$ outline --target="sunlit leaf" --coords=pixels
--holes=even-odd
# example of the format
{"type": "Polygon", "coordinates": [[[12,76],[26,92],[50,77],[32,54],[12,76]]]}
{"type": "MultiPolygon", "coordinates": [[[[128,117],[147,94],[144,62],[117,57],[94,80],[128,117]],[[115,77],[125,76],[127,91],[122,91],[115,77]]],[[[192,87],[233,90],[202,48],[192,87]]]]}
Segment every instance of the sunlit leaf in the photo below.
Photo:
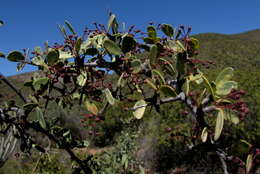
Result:
{"type": "Polygon", "coordinates": [[[207,127],[204,127],[204,128],[201,134],[201,138],[202,142],[206,142],[208,135],[207,127]]]}
{"type": "Polygon", "coordinates": [[[114,105],[115,104],[115,100],[111,93],[111,91],[107,88],[104,90],[105,96],[110,105],[114,105]]]}
{"type": "Polygon", "coordinates": [[[252,167],[253,159],[253,154],[249,154],[247,157],[246,164],[246,172],[249,173],[252,167]]]}
{"type": "Polygon", "coordinates": [[[64,51],[59,50],[59,58],[62,59],[66,59],[74,57],[73,56],[70,52],[64,51]]]}
{"type": "Polygon", "coordinates": [[[87,73],[86,72],[82,72],[77,78],[77,81],[78,85],[82,87],[85,86],[87,79],[87,73]]]}
{"type": "Polygon", "coordinates": [[[97,115],[98,113],[98,109],[96,105],[94,103],[87,100],[85,101],[85,105],[88,111],[90,111],[92,114],[97,115]]]}
{"type": "MultiPolygon", "coordinates": [[[[141,119],[143,117],[145,110],[146,107],[142,107],[137,109],[133,112],[133,115],[136,117],[134,118],[141,119]]],[[[138,100],[134,106],[135,107],[142,106],[146,104],[147,103],[143,100],[139,100],[139,102],[138,100]]]]}
{"type": "Polygon", "coordinates": [[[229,67],[227,68],[226,68],[220,72],[215,81],[216,85],[217,86],[223,84],[221,83],[225,83],[225,82],[230,80],[233,76],[234,72],[233,68],[229,67]]]}
{"type": "Polygon", "coordinates": [[[218,140],[221,134],[224,124],[224,113],[222,109],[219,109],[216,121],[215,129],[215,133],[214,138],[215,141],[218,140]]]}
{"type": "Polygon", "coordinates": [[[232,89],[237,89],[238,87],[237,82],[233,81],[227,81],[223,83],[218,83],[218,85],[216,87],[216,94],[219,95],[226,95],[230,93],[232,89]]]}

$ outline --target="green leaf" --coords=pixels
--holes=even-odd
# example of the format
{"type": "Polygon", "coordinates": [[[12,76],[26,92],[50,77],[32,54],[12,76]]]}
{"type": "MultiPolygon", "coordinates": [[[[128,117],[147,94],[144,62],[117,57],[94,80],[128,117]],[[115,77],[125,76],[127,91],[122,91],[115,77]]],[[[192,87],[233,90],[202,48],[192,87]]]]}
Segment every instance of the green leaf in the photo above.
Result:
{"type": "Polygon", "coordinates": [[[125,85],[125,80],[123,79],[124,73],[122,73],[118,80],[117,85],[117,87],[124,87],[125,85]]]}
{"type": "Polygon", "coordinates": [[[216,94],[219,95],[226,95],[230,93],[232,89],[237,89],[238,87],[237,82],[233,81],[227,81],[223,83],[218,83],[218,85],[216,87],[216,94]]]}
{"type": "MultiPolygon", "coordinates": [[[[133,113],[133,115],[136,117],[134,118],[141,119],[143,117],[145,110],[146,107],[142,107],[138,109],[136,109],[133,113]]],[[[139,102],[138,100],[134,106],[135,107],[141,106],[146,104],[147,103],[143,100],[139,100],[139,102]]]]}
{"type": "Polygon", "coordinates": [[[150,53],[149,56],[151,64],[155,64],[157,56],[158,50],[157,51],[157,46],[156,45],[152,45],[150,49],[150,53]]]}
{"type": "Polygon", "coordinates": [[[191,37],[190,40],[191,44],[189,45],[193,48],[191,49],[198,50],[199,48],[199,41],[195,38],[191,37]]]}
{"type": "Polygon", "coordinates": [[[60,30],[63,35],[64,38],[66,39],[68,37],[64,26],[58,25],[58,26],[60,30]]]}
{"type": "Polygon", "coordinates": [[[33,121],[39,122],[40,126],[44,129],[46,129],[46,124],[42,111],[39,107],[36,107],[35,111],[34,115],[35,113],[35,118],[34,116],[35,120],[33,121]]]}
{"type": "Polygon", "coordinates": [[[173,88],[171,86],[167,85],[161,85],[160,87],[160,91],[166,96],[173,97],[177,96],[177,94],[173,88]]]}
{"type": "Polygon", "coordinates": [[[154,79],[158,79],[161,85],[162,84],[166,84],[164,77],[160,71],[155,69],[154,70],[153,68],[152,73],[154,79]]]}
{"type": "Polygon", "coordinates": [[[21,52],[17,51],[13,51],[9,53],[7,57],[8,60],[10,61],[17,62],[25,60],[25,58],[23,54],[21,52]]]}
{"type": "Polygon", "coordinates": [[[170,70],[173,72],[171,72],[173,76],[176,72],[176,71],[173,66],[171,62],[163,58],[160,58],[160,60],[166,63],[166,65],[170,67],[170,70]]]}
{"type": "Polygon", "coordinates": [[[88,111],[90,111],[92,114],[97,115],[98,114],[98,110],[97,106],[93,103],[87,100],[85,101],[85,105],[88,111]]]}
{"type": "Polygon", "coordinates": [[[106,98],[110,105],[114,105],[115,104],[115,100],[110,91],[107,87],[104,91],[105,95],[106,98]]]}
{"type": "Polygon", "coordinates": [[[249,154],[247,157],[246,164],[246,172],[249,173],[252,167],[253,159],[253,154],[249,154]]]}
{"type": "Polygon", "coordinates": [[[43,89],[41,88],[45,86],[48,84],[49,80],[48,78],[44,77],[45,78],[40,78],[33,81],[33,85],[32,83],[34,89],[37,90],[43,89]]]}
{"type": "Polygon", "coordinates": [[[206,77],[207,76],[202,75],[202,77],[204,81],[206,84],[207,88],[210,92],[213,97],[214,98],[215,98],[214,91],[212,87],[212,86],[209,81],[206,77]]]}
{"type": "Polygon", "coordinates": [[[148,36],[153,39],[157,37],[157,33],[155,27],[153,26],[148,26],[147,28],[148,36]]]}
{"type": "Polygon", "coordinates": [[[142,39],[144,40],[143,41],[147,44],[154,44],[154,40],[152,38],[146,37],[142,39]]]}
{"type": "Polygon", "coordinates": [[[239,117],[232,112],[233,111],[227,110],[224,112],[227,119],[228,120],[232,122],[232,123],[236,125],[237,124],[240,122],[239,117]]]}
{"type": "Polygon", "coordinates": [[[142,70],[141,61],[137,59],[133,59],[135,60],[131,61],[131,66],[133,69],[133,73],[138,73],[142,70]]]}
{"type": "Polygon", "coordinates": [[[74,29],[71,24],[67,21],[65,21],[66,26],[67,26],[73,35],[76,35],[76,33],[74,29]]]}
{"type": "Polygon", "coordinates": [[[75,45],[75,50],[78,54],[81,48],[82,40],[82,38],[81,37],[78,37],[75,45]]]}
{"type": "Polygon", "coordinates": [[[135,39],[131,36],[128,35],[124,37],[122,41],[122,49],[123,53],[126,53],[132,50],[136,47],[136,43],[135,39]]]}
{"type": "Polygon", "coordinates": [[[86,72],[82,72],[77,78],[77,84],[82,87],[85,86],[85,85],[87,81],[87,73],[86,72]]]}
{"type": "Polygon", "coordinates": [[[233,68],[229,67],[227,68],[226,68],[222,71],[220,72],[215,81],[216,86],[221,85],[223,83],[224,83],[229,80],[233,77],[234,72],[233,68]]]}
{"type": "Polygon", "coordinates": [[[112,26],[114,22],[116,17],[115,14],[111,14],[108,21],[107,27],[107,31],[109,31],[112,26]]]}
{"type": "Polygon", "coordinates": [[[111,54],[117,55],[121,55],[122,53],[121,49],[120,48],[114,41],[110,40],[105,40],[103,44],[107,51],[111,54]]]}
{"type": "Polygon", "coordinates": [[[28,103],[24,105],[23,104],[23,109],[27,115],[28,114],[32,111],[32,110],[38,106],[38,104],[34,103],[28,103]]]}
{"type": "Polygon", "coordinates": [[[87,48],[84,54],[88,55],[93,56],[97,54],[98,54],[98,50],[95,48],[87,48]]]}
{"type": "Polygon", "coordinates": [[[59,50],[59,58],[62,59],[66,59],[71,58],[74,56],[69,52],[59,50]]]}
{"type": "Polygon", "coordinates": [[[33,64],[44,67],[47,69],[48,69],[48,66],[44,61],[41,56],[37,56],[35,57],[31,60],[33,64]]]}
{"type": "Polygon", "coordinates": [[[59,51],[57,50],[51,50],[50,53],[49,51],[46,57],[46,58],[48,65],[52,66],[53,65],[59,60],[59,51]]]}
{"type": "Polygon", "coordinates": [[[155,84],[151,81],[148,79],[146,79],[145,82],[151,87],[155,90],[157,90],[157,88],[155,84]]]}
{"type": "Polygon", "coordinates": [[[0,57],[5,58],[5,57],[4,53],[0,52],[0,57]]]}
{"type": "Polygon", "coordinates": [[[168,24],[162,24],[161,27],[161,29],[164,33],[166,35],[169,37],[172,37],[174,33],[174,30],[172,26],[168,24]]]}
{"type": "Polygon", "coordinates": [[[204,128],[201,134],[201,138],[202,142],[206,142],[208,135],[207,127],[204,127],[204,128]]]}
{"type": "Polygon", "coordinates": [[[219,138],[221,134],[224,124],[224,113],[222,109],[219,109],[219,110],[216,121],[215,132],[214,139],[216,142],[219,138]]]}

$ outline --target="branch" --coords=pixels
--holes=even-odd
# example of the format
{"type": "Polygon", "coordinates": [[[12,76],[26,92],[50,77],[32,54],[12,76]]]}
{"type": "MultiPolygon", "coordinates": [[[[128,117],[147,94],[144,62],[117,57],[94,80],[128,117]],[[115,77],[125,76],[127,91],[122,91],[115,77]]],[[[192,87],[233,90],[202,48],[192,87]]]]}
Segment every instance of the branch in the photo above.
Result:
{"type": "Polygon", "coordinates": [[[24,103],[28,102],[27,101],[26,97],[23,95],[19,89],[17,89],[17,87],[10,82],[1,72],[0,74],[0,80],[1,80],[8,85],[11,89],[15,91],[17,95],[21,98],[24,103]]]}
{"type": "Polygon", "coordinates": [[[224,174],[229,174],[227,170],[227,165],[225,161],[227,158],[225,152],[224,152],[220,149],[219,148],[216,152],[218,156],[220,159],[222,166],[222,168],[224,172],[224,174]]]}
{"type": "MultiPolygon", "coordinates": [[[[178,95],[179,96],[166,98],[160,100],[160,104],[163,104],[173,102],[180,100],[181,100],[183,94],[182,93],[178,95]]],[[[147,104],[136,106],[137,107],[128,108],[128,110],[130,110],[134,111],[140,108],[152,105],[152,103],[147,103],[147,104]]]]}

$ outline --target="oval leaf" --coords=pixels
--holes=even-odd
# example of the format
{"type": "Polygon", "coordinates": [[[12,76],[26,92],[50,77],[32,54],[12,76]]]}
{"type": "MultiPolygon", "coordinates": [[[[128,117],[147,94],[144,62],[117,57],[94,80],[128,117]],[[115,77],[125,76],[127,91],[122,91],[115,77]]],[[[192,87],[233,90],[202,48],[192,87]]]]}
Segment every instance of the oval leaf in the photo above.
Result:
{"type": "Polygon", "coordinates": [[[85,105],[88,111],[89,111],[93,114],[96,115],[98,114],[98,109],[95,104],[87,100],[86,99],[85,105]]]}
{"type": "Polygon", "coordinates": [[[131,67],[133,67],[133,73],[138,73],[142,70],[141,61],[137,59],[133,60],[131,63],[131,67]]]}
{"type": "Polygon", "coordinates": [[[249,154],[247,157],[246,164],[246,172],[249,173],[252,167],[253,159],[253,154],[249,154]]]}
{"type": "MultiPolygon", "coordinates": [[[[146,107],[142,107],[137,109],[133,112],[133,115],[136,117],[134,118],[141,119],[143,117],[145,110],[146,107]]],[[[134,106],[135,107],[142,106],[146,104],[147,103],[143,100],[139,100],[139,102],[138,100],[134,106]]]]}
{"type": "Polygon", "coordinates": [[[39,122],[40,126],[44,129],[46,129],[46,124],[42,111],[39,107],[36,107],[35,111],[34,115],[35,113],[35,118],[34,116],[35,120],[33,121],[39,122]]]}
{"type": "Polygon", "coordinates": [[[48,65],[52,66],[53,65],[58,61],[59,57],[59,51],[57,50],[52,50],[49,52],[48,53],[46,57],[48,65]]]}
{"type": "Polygon", "coordinates": [[[174,33],[174,30],[172,26],[168,24],[162,24],[161,27],[161,31],[162,29],[163,33],[169,37],[172,37],[174,33]]]}
{"type": "Polygon", "coordinates": [[[86,72],[82,72],[77,78],[77,81],[78,85],[82,87],[85,86],[85,85],[87,81],[87,73],[86,72]]]}
{"type": "Polygon", "coordinates": [[[221,134],[224,124],[224,113],[222,109],[219,109],[219,110],[216,121],[215,132],[214,139],[215,141],[218,140],[221,134]]]}
{"type": "Polygon", "coordinates": [[[150,54],[149,55],[150,61],[153,65],[156,61],[157,55],[158,52],[157,47],[156,45],[152,45],[150,49],[150,54]]]}
{"type": "Polygon", "coordinates": [[[225,82],[229,80],[233,77],[233,70],[234,72],[233,68],[229,67],[227,68],[226,68],[222,71],[220,72],[215,81],[216,85],[216,86],[220,85],[220,84],[225,82]]]}
{"type": "Polygon", "coordinates": [[[9,53],[7,57],[7,58],[9,61],[18,62],[24,60],[25,60],[25,58],[23,54],[21,52],[17,51],[13,51],[9,53]]]}
{"type": "Polygon", "coordinates": [[[227,81],[223,83],[218,83],[218,85],[216,87],[216,94],[219,95],[226,95],[230,93],[232,89],[237,89],[238,87],[237,82],[233,81],[227,81]]]}
{"type": "Polygon", "coordinates": [[[171,86],[167,85],[161,85],[160,87],[160,91],[166,96],[173,97],[177,96],[176,92],[175,91],[171,86]]]}
{"type": "Polygon", "coordinates": [[[122,50],[125,54],[126,53],[132,50],[136,47],[136,43],[135,39],[131,36],[125,36],[122,41],[122,50]]]}
{"type": "Polygon", "coordinates": [[[117,55],[121,55],[122,53],[121,49],[119,47],[114,41],[110,40],[105,40],[103,44],[107,51],[111,54],[117,55]]]}
{"type": "Polygon", "coordinates": [[[153,39],[154,37],[155,39],[157,35],[156,30],[154,26],[148,26],[147,28],[148,36],[153,39]]]}
{"type": "Polygon", "coordinates": [[[158,79],[161,84],[166,84],[164,77],[161,72],[155,69],[153,69],[152,72],[153,78],[154,78],[158,79]]]}
{"type": "Polygon", "coordinates": [[[32,82],[34,83],[32,84],[34,89],[37,90],[39,90],[43,87],[48,84],[49,80],[49,79],[45,77],[46,78],[40,78],[32,82]]]}
{"type": "Polygon", "coordinates": [[[206,142],[208,135],[207,127],[204,127],[203,132],[202,130],[201,138],[202,142],[206,142]]]}
{"type": "Polygon", "coordinates": [[[115,100],[110,91],[107,87],[104,91],[106,98],[110,105],[114,105],[115,104],[115,100]]]}

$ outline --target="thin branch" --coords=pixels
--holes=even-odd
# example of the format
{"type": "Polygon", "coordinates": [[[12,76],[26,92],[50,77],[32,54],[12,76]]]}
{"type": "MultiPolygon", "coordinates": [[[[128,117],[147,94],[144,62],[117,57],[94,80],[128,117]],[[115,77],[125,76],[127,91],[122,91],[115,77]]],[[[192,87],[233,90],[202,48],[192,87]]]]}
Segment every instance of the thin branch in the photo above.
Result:
{"type": "Polygon", "coordinates": [[[28,102],[27,101],[26,97],[25,97],[19,89],[17,89],[17,87],[10,82],[1,72],[0,74],[0,80],[1,80],[8,85],[11,89],[15,91],[17,95],[21,98],[24,103],[28,102]]]}
{"type": "Polygon", "coordinates": [[[224,174],[229,174],[227,170],[227,165],[225,161],[227,158],[225,152],[224,152],[220,149],[219,148],[216,152],[218,156],[220,159],[222,166],[222,168],[224,172],[224,174]]]}

